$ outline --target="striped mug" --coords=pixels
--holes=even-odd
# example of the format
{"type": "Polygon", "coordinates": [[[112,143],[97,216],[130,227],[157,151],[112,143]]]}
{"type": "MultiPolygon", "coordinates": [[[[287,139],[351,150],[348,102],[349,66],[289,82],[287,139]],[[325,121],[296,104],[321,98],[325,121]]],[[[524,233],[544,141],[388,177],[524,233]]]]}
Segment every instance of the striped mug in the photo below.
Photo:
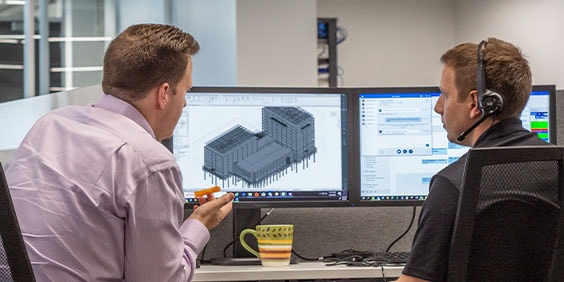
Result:
{"type": "Polygon", "coordinates": [[[260,259],[263,266],[288,266],[290,262],[293,236],[293,225],[257,225],[255,229],[244,229],[240,234],[240,242],[245,249],[260,259]],[[259,251],[258,252],[249,246],[245,241],[245,235],[249,233],[256,237],[258,244],[259,251]]]}

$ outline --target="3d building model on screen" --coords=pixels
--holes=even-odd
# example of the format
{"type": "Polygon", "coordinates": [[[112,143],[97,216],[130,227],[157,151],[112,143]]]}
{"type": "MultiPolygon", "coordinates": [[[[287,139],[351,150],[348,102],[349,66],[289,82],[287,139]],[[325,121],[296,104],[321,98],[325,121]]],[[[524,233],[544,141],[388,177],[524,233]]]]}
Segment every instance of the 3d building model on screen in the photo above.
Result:
{"type": "Polygon", "coordinates": [[[227,187],[241,181],[243,186],[254,187],[263,187],[287,174],[288,170],[298,172],[298,168],[301,162],[303,169],[307,168],[309,159],[313,157],[315,163],[315,154],[317,150],[315,146],[315,129],[313,115],[299,107],[262,107],[262,132],[254,133],[239,124],[228,131],[207,142],[204,148],[204,162],[203,169],[206,174],[210,175],[213,183],[217,184],[218,179],[223,180],[223,186],[227,187]]]}

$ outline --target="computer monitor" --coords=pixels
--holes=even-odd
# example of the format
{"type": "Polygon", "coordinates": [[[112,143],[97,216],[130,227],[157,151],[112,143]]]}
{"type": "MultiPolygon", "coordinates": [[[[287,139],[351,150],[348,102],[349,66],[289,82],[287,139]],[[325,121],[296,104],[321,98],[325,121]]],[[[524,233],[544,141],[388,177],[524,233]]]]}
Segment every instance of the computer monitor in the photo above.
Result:
{"type": "MultiPolygon", "coordinates": [[[[440,170],[467,152],[468,148],[448,141],[439,115],[433,111],[441,91],[436,87],[401,87],[399,88],[373,88],[357,89],[357,96],[358,107],[355,146],[358,150],[358,161],[355,165],[359,191],[356,205],[421,205],[427,197],[431,177],[440,170]]],[[[537,133],[543,140],[556,144],[556,136],[555,85],[550,85],[534,86],[529,101],[522,114],[521,119],[525,128],[537,133]]]]}
{"type": "MultiPolygon", "coordinates": [[[[187,105],[184,109],[172,138],[165,143],[174,154],[183,176],[183,189],[187,209],[197,202],[194,191],[216,185],[223,189],[217,196],[229,191],[235,194],[233,217],[233,233],[235,239],[244,228],[251,228],[261,219],[261,208],[288,207],[327,207],[352,205],[352,196],[349,188],[353,178],[349,169],[351,163],[350,152],[353,113],[349,109],[350,100],[354,98],[349,90],[333,88],[241,87],[194,87],[186,95],[187,105]]],[[[234,257],[250,255],[240,245],[234,244],[234,257]]]]}
{"type": "Polygon", "coordinates": [[[557,144],[556,105],[556,89],[555,85],[534,85],[528,102],[521,116],[521,118],[524,127],[538,134],[541,139],[553,144],[557,144]]]}
{"type": "Polygon", "coordinates": [[[190,207],[197,202],[194,191],[216,185],[222,188],[220,195],[225,192],[233,192],[235,196],[235,208],[249,208],[321,206],[351,206],[349,186],[349,138],[352,124],[349,120],[348,101],[350,97],[345,90],[322,88],[210,87],[194,87],[186,95],[187,105],[184,109],[169,145],[179,165],[183,178],[183,189],[186,202],[190,207]]]}

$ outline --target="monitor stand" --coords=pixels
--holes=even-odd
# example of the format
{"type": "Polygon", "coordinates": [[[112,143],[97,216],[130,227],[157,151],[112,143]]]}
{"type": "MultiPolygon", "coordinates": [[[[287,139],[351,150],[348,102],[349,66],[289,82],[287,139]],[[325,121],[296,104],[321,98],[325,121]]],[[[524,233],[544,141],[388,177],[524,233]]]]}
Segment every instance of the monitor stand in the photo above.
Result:
{"type": "MultiPolygon", "coordinates": [[[[261,260],[255,257],[251,258],[245,258],[241,257],[239,258],[214,258],[210,259],[211,264],[214,265],[231,265],[235,266],[240,265],[261,265],[261,260]]],[[[298,260],[292,256],[290,260],[290,264],[297,264],[298,260]]]]}
{"type": "Polygon", "coordinates": [[[248,258],[214,258],[210,259],[211,264],[214,265],[235,265],[233,266],[240,265],[261,265],[261,260],[255,257],[251,258],[250,257],[248,258]]]}

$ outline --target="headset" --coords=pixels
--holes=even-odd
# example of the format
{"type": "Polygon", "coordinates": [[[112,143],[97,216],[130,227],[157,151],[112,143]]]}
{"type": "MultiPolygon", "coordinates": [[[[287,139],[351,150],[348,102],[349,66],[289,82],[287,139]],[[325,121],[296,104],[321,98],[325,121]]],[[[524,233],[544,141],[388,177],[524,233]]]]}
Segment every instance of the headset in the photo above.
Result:
{"type": "Polygon", "coordinates": [[[482,113],[482,117],[469,128],[461,133],[457,140],[459,141],[463,141],[467,135],[486,119],[491,116],[500,113],[503,109],[504,103],[503,96],[498,93],[486,88],[485,67],[486,62],[482,50],[487,46],[488,42],[485,39],[478,44],[477,59],[478,64],[477,69],[477,76],[476,83],[477,81],[478,103],[479,107],[482,113]]]}
{"type": "Polygon", "coordinates": [[[483,115],[488,116],[493,115],[499,113],[503,110],[504,102],[502,95],[486,88],[485,67],[486,61],[484,58],[482,50],[487,46],[488,42],[486,40],[482,40],[478,46],[478,55],[477,80],[478,102],[483,115]]]}

